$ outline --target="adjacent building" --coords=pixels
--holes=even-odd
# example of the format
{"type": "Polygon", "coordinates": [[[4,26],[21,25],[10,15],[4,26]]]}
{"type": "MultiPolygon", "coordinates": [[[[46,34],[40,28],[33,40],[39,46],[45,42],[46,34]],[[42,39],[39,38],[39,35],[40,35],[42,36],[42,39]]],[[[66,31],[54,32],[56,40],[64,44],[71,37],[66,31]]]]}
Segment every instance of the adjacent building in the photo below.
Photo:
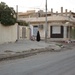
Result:
{"type": "MultiPolygon", "coordinates": [[[[65,12],[63,12],[63,7],[61,7],[61,11],[59,14],[57,10],[55,14],[53,11],[53,10],[52,8],[50,12],[47,12],[47,25],[48,23],[47,28],[47,38],[51,40],[73,40],[75,37],[75,13],[70,11],[68,12],[67,8],[66,10],[65,8],[65,12]]],[[[22,20],[25,21],[29,23],[30,33],[29,32],[30,37],[29,35],[30,38],[34,36],[35,38],[37,34],[38,29],[39,30],[41,38],[44,39],[45,37],[46,23],[46,12],[45,12],[42,10],[40,10],[37,12],[34,10],[30,11],[28,11],[24,13],[19,13],[18,20],[22,20]]]]}

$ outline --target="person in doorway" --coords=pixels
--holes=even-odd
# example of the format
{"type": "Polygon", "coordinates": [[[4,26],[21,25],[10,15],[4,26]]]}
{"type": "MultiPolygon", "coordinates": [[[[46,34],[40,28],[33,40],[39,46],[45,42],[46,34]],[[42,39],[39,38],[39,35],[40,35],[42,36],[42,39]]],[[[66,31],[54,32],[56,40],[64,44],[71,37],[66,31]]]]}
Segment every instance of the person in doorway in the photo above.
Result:
{"type": "Polygon", "coordinates": [[[40,39],[40,34],[38,30],[37,32],[36,41],[38,41],[39,43],[40,39]]]}

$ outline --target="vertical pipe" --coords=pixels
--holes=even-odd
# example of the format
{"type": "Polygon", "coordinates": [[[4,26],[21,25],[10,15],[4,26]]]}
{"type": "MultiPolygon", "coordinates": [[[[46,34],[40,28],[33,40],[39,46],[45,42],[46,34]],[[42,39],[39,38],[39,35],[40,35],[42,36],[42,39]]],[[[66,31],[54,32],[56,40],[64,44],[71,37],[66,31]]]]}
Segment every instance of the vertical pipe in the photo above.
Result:
{"type": "MultiPolygon", "coordinates": [[[[18,5],[16,5],[16,19],[18,22],[18,5]]],[[[17,25],[17,42],[19,39],[19,25],[17,25]]]]}

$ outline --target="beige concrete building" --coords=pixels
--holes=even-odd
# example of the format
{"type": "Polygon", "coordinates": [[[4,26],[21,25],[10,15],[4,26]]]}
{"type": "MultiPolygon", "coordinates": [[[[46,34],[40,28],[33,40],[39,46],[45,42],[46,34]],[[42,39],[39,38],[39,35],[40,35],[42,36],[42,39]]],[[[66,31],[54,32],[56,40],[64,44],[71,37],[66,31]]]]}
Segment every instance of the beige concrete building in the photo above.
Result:
{"type": "MultiPolygon", "coordinates": [[[[61,7],[61,11],[59,14],[56,10],[56,13],[53,12],[53,10],[52,8],[50,12],[47,12],[47,24],[48,22],[47,31],[47,35],[48,33],[47,37],[48,39],[55,40],[67,40],[71,39],[71,40],[75,38],[75,33],[74,35],[75,29],[75,13],[74,13],[70,11],[69,10],[69,13],[67,9],[66,8],[64,13],[63,11],[63,7],[61,7]]],[[[38,30],[40,31],[40,35],[43,40],[45,38],[46,22],[45,24],[46,20],[46,16],[45,18],[46,14],[46,13],[41,10],[37,12],[33,11],[27,11],[29,12],[19,14],[18,20],[22,20],[28,22],[29,24],[30,30],[30,34],[29,32],[30,36],[35,36],[35,38],[38,30]]]]}

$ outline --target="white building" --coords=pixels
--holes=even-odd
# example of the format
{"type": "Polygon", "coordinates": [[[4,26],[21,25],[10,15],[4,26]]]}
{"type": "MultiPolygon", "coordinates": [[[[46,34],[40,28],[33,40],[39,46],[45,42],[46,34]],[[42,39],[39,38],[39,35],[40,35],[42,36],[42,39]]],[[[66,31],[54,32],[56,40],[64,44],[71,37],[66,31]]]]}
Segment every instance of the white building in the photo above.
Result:
{"type": "MultiPolygon", "coordinates": [[[[49,11],[47,14],[47,24],[48,22],[47,33],[48,34],[47,37],[48,39],[55,40],[65,40],[74,39],[75,38],[74,34],[75,36],[74,31],[75,33],[75,13],[71,12],[72,11],[68,12],[67,13],[67,8],[64,13],[63,11],[63,7],[61,7],[61,13],[55,12],[57,13],[53,13],[53,9],[52,8],[50,13],[49,11]]],[[[41,10],[42,11],[37,12],[27,13],[30,15],[22,14],[24,15],[19,15],[19,19],[17,20],[22,20],[28,22],[30,25],[31,31],[31,35],[29,36],[36,36],[38,29],[40,32],[40,34],[41,38],[45,38],[45,34],[46,22],[45,24],[46,20],[46,17],[45,19],[46,13],[41,10]]]]}

